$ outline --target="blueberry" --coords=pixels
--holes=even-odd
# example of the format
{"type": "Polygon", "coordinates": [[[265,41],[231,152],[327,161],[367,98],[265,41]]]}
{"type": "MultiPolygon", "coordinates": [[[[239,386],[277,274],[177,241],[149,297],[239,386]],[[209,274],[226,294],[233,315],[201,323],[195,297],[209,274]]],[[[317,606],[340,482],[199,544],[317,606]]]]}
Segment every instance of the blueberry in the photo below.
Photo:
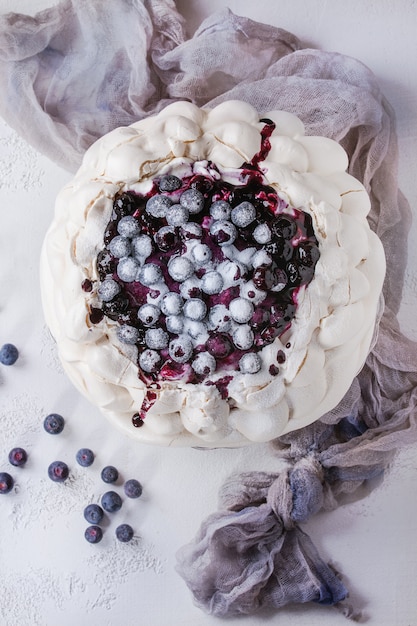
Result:
{"type": "Polygon", "coordinates": [[[190,214],[198,214],[204,207],[204,196],[198,189],[190,188],[182,193],[180,200],[180,204],[189,211],[190,214]]]}
{"type": "Polygon", "coordinates": [[[149,286],[154,284],[162,280],[163,276],[161,268],[157,265],[153,263],[149,263],[141,267],[137,275],[137,280],[145,286],[149,286]]]}
{"type": "Polygon", "coordinates": [[[113,483],[117,481],[119,474],[117,469],[113,466],[107,466],[102,469],[101,476],[102,480],[107,483],[113,483]]]}
{"type": "Polygon", "coordinates": [[[268,254],[266,250],[263,249],[256,251],[252,258],[252,266],[255,268],[262,266],[267,266],[272,264],[272,259],[270,255],[268,254]]]}
{"type": "Polygon", "coordinates": [[[244,298],[239,297],[231,301],[229,305],[229,310],[232,317],[235,321],[241,324],[248,322],[251,318],[253,314],[254,310],[253,304],[248,300],[244,298]]]}
{"type": "Polygon", "coordinates": [[[126,283],[130,283],[135,281],[138,271],[140,267],[139,262],[135,258],[131,257],[125,257],[120,259],[117,268],[117,274],[120,279],[126,283]]]}
{"type": "Polygon", "coordinates": [[[123,193],[118,197],[116,198],[113,204],[113,208],[117,216],[122,218],[127,215],[131,215],[136,209],[135,199],[132,193],[123,193]]]}
{"type": "Polygon", "coordinates": [[[175,204],[170,207],[167,213],[166,218],[168,224],[175,227],[182,226],[188,222],[189,214],[189,210],[179,204],[175,204]]]}
{"type": "Polygon", "coordinates": [[[104,514],[103,509],[99,505],[95,504],[90,504],[85,507],[84,512],[84,516],[85,520],[91,524],[99,524],[103,518],[104,514]]]}
{"type": "Polygon", "coordinates": [[[213,307],[210,311],[209,316],[209,323],[213,329],[219,332],[226,332],[230,329],[232,320],[230,313],[227,307],[222,304],[218,304],[213,307]]]}
{"type": "Polygon", "coordinates": [[[151,328],[146,331],[145,336],[145,342],[147,347],[153,350],[160,350],[167,347],[169,339],[168,334],[161,328],[151,328]]]}
{"type": "Polygon", "coordinates": [[[191,356],[193,350],[193,346],[190,338],[186,335],[181,335],[172,340],[169,344],[169,354],[172,359],[173,360],[178,363],[184,363],[188,361],[191,356]]]}
{"type": "Polygon", "coordinates": [[[216,360],[212,355],[207,352],[200,352],[196,357],[192,363],[192,368],[197,374],[207,376],[213,373],[216,369],[216,360]]]}
{"type": "Polygon", "coordinates": [[[184,303],[183,310],[183,315],[192,320],[201,321],[206,315],[207,311],[207,307],[204,301],[198,298],[191,298],[184,303]]]}
{"type": "Polygon", "coordinates": [[[181,235],[184,240],[190,240],[197,239],[201,238],[202,234],[202,227],[198,224],[194,222],[188,222],[181,227],[181,235]]]}
{"type": "Polygon", "coordinates": [[[231,205],[227,202],[222,200],[218,200],[213,203],[210,208],[210,215],[216,220],[229,220],[231,213],[231,205]]]}
{"type": "Polygon", "coordinates": [[[224,358],[228,356],[232,352],[233,348],[231,343],[227,335],[219,333],[219,334],[211,336],[207,341],[206,344],[207,351],[216,358],[224,358]]]}
{"type": "Polygon", "coordinates": [[[157,306],[150,304],[144,304],[139,308],[138,313],[138,318],[144,326],[151,326],[155,325],[158,321],[161,311],[157,306]]]}
{"type": "Polygon", "coordinates": [[[96,525],[92,525],[92,526],[87,527],[84,534],[85,538],[88,542],[93,544],[98,543],[102,540],[103,535],[103,531],[100,527],[96,525]]]}
{"type": "Polygon", "coordinates": [[[258,289],[262,291],[268,291],[274,288],[278,282],[276,273],[274,272],[274,268],[270,266],[260,266],[255,269],[253,276],[253,282],[258,289]]]}
{"type": "Polygon", "coordinates": [[[235,226],[231,222],[223,220],[219,220],[214,222],[210,227],[210,233],[212,237],[216,244],[220,246],[231,245],[235,240],[237,236],[237,231],[235,226]]]}
{"type": "Polygon", "coordinates": [[[217,271],[213,270],[206,273],[202,276],[201,281],[201,288],[203,292],[209,295],[217,294],[221,292],[223,288],[224,282],[222,275],[217,271]]]}
{"type": "Polygon", "coordinates": [[[69,469],[66,463],[59,461],[54,461],[49,465],[48,470],[48,475],[51,480],[55,482],[64,482],[68,478],[69,474],[69,469]]]}
{"type": "Polygon", "coordinates": [[[140,337],[139,330],[133,326],[125,324],[118,327],[116,332],[118,337],[121,342],[129,345],[133,345],[137,343],[140,337]]]}
{"type": "Polygon", "coordinates": [[[13,487],[14,483],[14,481],[11,475],[6,472],[0,472],[0,494],[5,494],[10,492],[13,487]]]}
{"type": "Polygon", "coordinates": [[[272,231],[277,237],[281,237],[287,240],[292,239],[297,231],[297,225],[290,215],[283,216],[281,215],[274,220],[271,225],[272,231]]]}
{"type": "Polygon", "coordinates": [[[251,328],[248,324],[240,324],[234,329],[232,336],[233,342],[236,347],[241,350],[247,350],[253,346],[254,338],[254,334],[251,328]]]}
{"type": "Polygon", "coordinates": [[[181,334],[183,330],[184,324],[184,319],[182,315],[168,315],[165,320],[166,328],[169,333],[176,334],[181,334]]]}
{"type": "Polygon", "coordinates": [[[172,226],[163,226],[155,233],[154,238],[156,244],[161,251],[166,252],[173,249],[177,245],[178,241],[178,236],[174,227],[172,226]]]}
{"type": "Polygon", "coordinates": [[[134,216],[129,215],[122,218],[119,222],[117,228],[119,234],[125,237],[132,238],[140,233],[140,226],[138,221],[134,216]]]}
{"type": "Polygon", "coordinates": [[[165,175],[161,177],[159,183],[159,187],[160,191],[168,192],[177,190],[181,187],[182,183],[181,179],[180,179],[174,175],[165,175]]]}
{"type": "Polygon", "coordinates": [[[141,259],[145,259],[152,254],[153,249],[152,238],[145,234],[143,234],[133,238],[131,244],[132,252],[135,257],[139,257],[141,259]]]}
{"type": "Polygon", "coordinates": [[[134,533],[134,532],[131,526],[127,524],[122,524],[117,527],[115,531],[116,536],[119,541],[125,543],[129,542],[133,537],[134,533]]]}
{"type": "Polygon", "coordinates": [[[131,244],[129,239],[120,235],[116,235],[110,242],[108,246],[109,250],[114,257],[117,258],[127,257],[131,252],[131,244]]]}
{"type": "Polygon", "coordinates": [[[43,424],[44,428],[47,433],[55,435],[55,434],[59,434],[63,431],[65,422],[63,417],[58,414],[50,414],[46,416],[43,424]]]}
{"type": "Polygon", "coordinates": [[[100,285],[98,289],[98,295],[102,302],[109,302],[114,299],[114,297],[120,293],[121,289],[119,284],[114,280],[110,278],[105,279],[100,285]]]}
{"type": "Polygon", "coordinates": [[[27,461],[27,453],[23,448],[17,447],[18,448],[13,448],[9,453],[8,457],[9,461],[13,466],[20,467],[24,465],[27,461]]]}
{"type": "Polygon", "coordinates": [[[269,226],[265,223],[257,225],[252,234],[255,241],[260,244],[264,244],[268,243],[271,239],[272,234],[269,226]]]}
{"type": "Polygon", "coordinates": [[[231,215],[231,219],[233,223],[237,226],[241,228],[245,228],[255,220],[256,216],[256,210],[254,206],[248,201],[244,201],[234,208],[232,210],[231,215]]]}
{"type": "Polygon", "coordinates": [[[104,510],[112,513],[117,511],[121,509],[122,504],[122,500],[120,495],[113,491],[109,491],[104,493],[101,499],[101,503],[104,510]]]}
{"type": "Polygon", "coordinates": [[[143,489],[141,484],[138,480],[134,479],[130,479],[125,482],[124,487],[124,491],[127,497],[132,498],[139,498],[142,494],[143,489]]]}
{"type": "Polygon", "coordinates": [[[210,261],[212,257],[212,254],[211,250],[207,244],[200,243],[195,245],[192,249],[192,255],[195,262],[197,264],[200,266],[204,265],[210,261]]]}
{"type": "Polygon", "coordinates": [[[76,456],[76,460],[79,465],[84,467],[88,467],[91,466],[94,461],[94,454],[92,450],[87,448],[82,448],[77,451],[76,456]]]}
{"type": "Polygon", "coordinates": [[[172,204],[171,198],[160,194],[158,194],[153,196],[147,201],[146,206],[146,211],[153,217],[157,218],[161,218],[165,217],[169,208],[172,204]]]}
{"type": "Polygon", "coordinates": [[[183,307],[183,299],[179,293],[173,292],[168,292],[163,296],[161,304],[161,309],[164,314],[168,316],[171,315],[178,315],[181,311],[183,307]]]}
{"type": "Polygon", "coordinates": [[[261,366],[261,360],[259,356],[255,353],[247,353],[242,356],[239,362],[239,367],[242,373],[247,373],[252,374],[256,373],[260,370],[261,366]]]}
{"type": "Polygon", "coordinates": [[[178,256],[170,259],[168,263],[168,272],[171,277],[178,282],[182,282],[191,277],[194,272],[194,266],[190,260],[185,257],[178,256]]]}
{"type": "Polygon", "coordinates": [[[18,358],[19,354],[18,350],[13,344],[7,343],[1,347],[0,352],[0,363],[7,366],[10,366],[14,364],[18,358]]]}
{"type": "Polygon", "coordinates": [[[159,353],[155,350],[147,349],[140,353],[139,360],[139,365],[141,369],[145,372],[149,373],[153,373],[157,371],[161,363],[161,357],[159,353]]]}

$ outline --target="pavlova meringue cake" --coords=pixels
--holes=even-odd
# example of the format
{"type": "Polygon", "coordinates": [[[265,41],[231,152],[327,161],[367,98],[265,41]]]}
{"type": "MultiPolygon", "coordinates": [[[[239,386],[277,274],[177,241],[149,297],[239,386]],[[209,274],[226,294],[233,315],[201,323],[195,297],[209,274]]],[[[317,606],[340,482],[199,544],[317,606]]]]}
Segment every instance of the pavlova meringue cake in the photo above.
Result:
{"type": "Polygon", "coordinates": [[[55,339],[64,368],[73,382],[108,418],[138,440],[165,445],[236,446],[254,442],[264,442],[313,422],[339,403],[363,365],[373,340],[386,262],[380,241],[367,224],[370,199],[361,183],[346,173],[348,161],[345,151],[329,138],[306,136],[302,122],[292,114],[276,110],[259,116],[256,110],[243,102],[229,101],[209,110],[182,101],[169,105],[157,115],[105,135],[89,149],[74,180],[63,189],[57,200],[55,217],[45,239],[41,260],[41,288],[46,320],[55,339]]]}

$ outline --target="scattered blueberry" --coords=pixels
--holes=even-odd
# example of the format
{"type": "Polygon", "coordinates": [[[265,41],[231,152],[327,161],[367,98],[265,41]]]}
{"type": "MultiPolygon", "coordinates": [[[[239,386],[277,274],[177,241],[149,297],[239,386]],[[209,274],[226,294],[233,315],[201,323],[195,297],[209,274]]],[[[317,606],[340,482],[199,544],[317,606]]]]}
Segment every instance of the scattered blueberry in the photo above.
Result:
{"type": "Polygon", "coordinates": [[[122,500],[120,496],[116,492],[112,491],[107,491],[109,492],[104,493],[101,499],[101,503],[104,510],[111,513],[116,512],[121,508],[122,504],[122,500]]]}
{"type": "Polygon", "coordinates": [[[102,480],[106,483],[112,483],[116,482],[119,476],[119,473],[117,469],[113,466],[107,466],[102,469],[101,476],[102,480]]]}
{"type": "Polygon", "coordinates": [[[14,481],[11,475],[6,472],[0,472],[0,494],[5,494],[10,492],[13,487],[14,483],[14,481]]]}
{"type": "Polygon", "coordinates": [[[84,519],[91,524],[100,524],[101,520],[103,519],[104,513],[103,509],[99,505],[95,504],[90,504],[85,507],[84,512],[84,519]]]}
{"type": "Polygon", "coordinates": [[[0,363],[7,366],[10,366],[14,364],[18,358],[19,354],[18,350],[13,344],[7,343],[0,348],[0,363]]]}
{"type": "Polygon", "coordinates": [[[127,497],[132,498],[139,498],[142,494],[143,489],[141,484],[138,480],[134,479],[130,479],[125,482],[124,487],[124,491],[127,497]]]}
{"type": "Polygon", "coordinates": [[[65,423],[64,419],[61,415],[57,414],[50,414],[45,417],[44,423],[44,428],[47,433],[55,435],[55,434],[59,434],[63,431],[65,423]]]}
{"type": "Polygon", "coordinates": [[[241,358],[239,362],[239,367],[242,372],[245,373],[253,374],[257,372],[261,369],[261,360],[258,354],[254,353],[245,353],[241,358]]]}
{"type": "Polygon", "coordinates": [[[122,524],[117,527],[115,533],[117,538],[120,542],[127,543],[133,538],[134,532],[132,528],[129,524],[122,524]]]}
{"type": "Polygon", "coordinates": [[[28,459],[27,453],[23,448],[17,447],[18,448],[13,448],[9,453],[8,458],[10,463],[14,466],[19,467],[24,466],[27,461],[27,457],[28,459]]]}
{"type": "Polygon", "coordinates": [[[87,467],[91,466],[94,461],[94,454],[92,450],[87,448],[83,448],[79,450],[78,450],[76,454],[76,460],[79,465],[83,467],[87,467]]]}
{"type": "Polygon", "coordinates": [[[68,478],[69,474],[69,469],[66,463],[59,461],[54,461],[49,465],[48,470],[48,475],[51,480],[55,482],[64,482],[68,478]]]}
{"type": "Polygon", "coordinates": [[[87,527],[85,531],[85,539],[90,543],[94,544],[99,543],[102,539],[103,535],[103,531],[102,530],[99,526],[95,525],[90,525],[92,526],[87,527]]]}

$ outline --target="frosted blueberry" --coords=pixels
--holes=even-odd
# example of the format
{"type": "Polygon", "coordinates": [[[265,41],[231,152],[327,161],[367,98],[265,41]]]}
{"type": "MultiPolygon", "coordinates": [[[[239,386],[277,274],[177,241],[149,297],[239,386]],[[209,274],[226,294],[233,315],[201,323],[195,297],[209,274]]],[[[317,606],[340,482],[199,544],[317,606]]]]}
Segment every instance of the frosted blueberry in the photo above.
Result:
{"type": "Polygon", "coordinates": [[[204,205],[204,197],[202,193],[196,189],[190,188],[182,193],[180,200],[180,204],[188,210],[190,214],[197,214],[203,209],[204,205]]]}
{"type": "Polygon", "coordinates": [[[210,208],[210,215],[216,220],[229,220],[231,213],[231,207],[229,203],[223,200],[218,200],[213,203],[210,208]]]}
{"type": "Polygon", "coordinates": [[[188,221],[189,213],[188,209],[184,207],[179,204],[175,204],[170,207],[167,213],[166,218],[168,224],[175,227],[184,225],[188,221]]]}
{"type": "Polygon", "coordinates": [[[138,341],[139,337],[139,333],[138,329],[132,326],[124,324],[118,327],[116,332],[119,340],[123,343],[133,345],[138,341]]]}
{"type": "Polygon", "coordinates": [[[226,332],[230,329],[231,325],[231,316],[229,311],[227,307],[222,304],[218,304],[213,307],[210,311],[209,316],[209,323],[211,327],[215,330],[219,332],[226,332]]]}
{"type": "Polygon", "coordinates": [[[184,320],[183,316],[179,315],[170,315],[166,317],[165,323],[167,331],[173,334],[178,334],[182,333],[184,326],[184,320]]]}
{"type": "Polygon", "coordinates": [[[252,258],[252,266],[255,268],[262,266],[268,266],[272,264],[272,260],[271,256],[264,250],[262,249],[255,252],[255,253],[252,258]]]}
{"type": "Polygon", "coordinates": [[[210,261],[212,257],[212,253],[210,248],[208,245],[201,243],[195,245],[192,249],[192,256],[196,264],[200,265],[204,265],[210,261]]]}
{"type": "Polygon", "coordinates": [[[116,235],[109,243],[108,248],[112,255],[116,258],[120,258],[129,256],[131,252],[131,244],[129,239],[120,235],[116,235]]]}
{"type": "Polygon", "coordinates": [[[253,374],[258,372],[261,368],[261,360],[258,354],[254,353],[248,353],[243,355],[239,361],[239,367],[241,372],[246,373],[253,374]]]}
{"type": "Polygon", "coordinates": [[[119,294],[121,289],[119,284],[115,280],[108,278],[103,281],[100,285],[98,289],[98,295],[100,299],[104,302],[110,302],[115,296],[119,294]]]}
{"type": "Polygon", "coordinates": [[[272,234],[270,228],[266,223],[262,223],[255,227],[254,231],[253,231],[252,235],[255,241],[260,244],[264,244],[268,243],[271,239],[272,234]]]}
{"type": "Polygon", "coordinates": [[[161,358],[158,352],[150,349],[146,349],[140,354],[139,359],[139,365],[141,369],[145,372],[149,373],[156,372],[161,362],[161,358]]]}
{"type": "Polygon", "coordinates": [[[201,321],[206,315],[207,311],[207,307],[204,301],[198,298],[191,298],[185,302],[183,308],[183,314],[187,317],[192,320],[201,321]]]}
{"type": "Polygon", "coordinates": [[[194,222],[188,222],[181,227],[182,238],[185,240],[199,239],[202,235],[202,227],[198,224],[194,222]]]}
{"type": "Polygon", "coordinates": [[[201,292],[200,281],[196,276],[192,276],[183,282],[180,286],[180,294],[184,299],[188,299],[192,297],[201,297],[201,292]]]}
{"type": "Polygon", "coordinates": [[[161,177],[159,183],[159,187],[160,191],[164,191],[168,192],[177,190],[181,187],[182,183],[181,179],[180,179],[174,175],[165,175],[161,177]]]}
{"type": "Polygon", "coordinates": [[[134,216],[129,215],[121,218],[117,226],[117,229],[120,235],[124,237],[131,238],[139,234],[140,232],[140,226],[138,221],[134,216]]]}
{"type": "Polygon", "coordinates": [[[237,231],[235,227],[231,222],[223,220],[219,220],[212,223],[210,227],[210,233],[214,241],[220,246],[231,245],[235,240],[237,236],[237,231]]]}
{"type": "Polygon", "coordinates": [[[170,250],[175,247],[178,242],[178,236],[174,227],[172,226],[163,226],[155,233],[154,238],[155,242],[160,250],[166,252],[170,250]]]}
{"type": "Polygon", "coordinates": [[[178,315],[181,311],[183,306],[183,299],[179,293],[173,292],[167,292],[163,297],[161,303],[161,307],[162,313],[168,316],[174,315],[174,316],[178,315]]]}
{"type": "Polygon", "coordinates": [[[143,234],[137,236],[132,239],[131,246],[133,255],[138,258],[145,259],[152,254],[153,248],[152,240],[147,234],[143,234]]]}
{"type": "Polygon", "coordinates": [[[236,298],[230,302],[229,306],[229,310],[232,317],[235,321],[241,324],[248,322],[251,318],[253,314],[254,310],[253,304],[248,300],[244,298],[236,298]]]}
{"type": "Polygon", "coordinates": [[[133,282],[136,278],[140,266],[138,261],[132,257],[124,257],[119,260],[116,271],[119,278],[124,282],[128,283],[133,282]]]}
{"type": "Polygon", "coordinates": [[[188,361],[192,355],[193,347],[191,340],[187,335],[180,335],[179,337],[172,339],[169,345],[169,354],[172,359],[176,362],[180,363],[184,363],[188,361]]]}
{"type": "Polygon", "coordinates": [[[224,282],[222,276],[219,272],[215,271],[210,271],[202,276],[201,281],[201,288],[203,292],[209,295],[219,294],[222,290],[224,282]]]}
{"type": "Polygon", "coordinates": [[[254,340],[254,334],[252,330],[248,324],[242,324],[237,326],[233,332],[232,337],[233,342],[236,347],[241,350],[246,350],[252,347],[254,340]]]}
{"type": "Polygon", "coordinates": [[[208,336],[207,327],[205,323],[201,321],[193,320],[186,320],[186,323],[184,327],[189,336],[201,344],[207,340],[208,336]]]}
{"type": "Polygon", "coordinates": [[[236,262],[229,260],[225,260],[218,266],[218,270],[221,274],[223,278],[226,285],[231,286],[240,282],[247,272],[247,268],[244,264],[240,262],[236,262]]]}
{"type": "Polygon", "coordinates": [[[168,346],[169,337],[167,333],[161,328],[151,328],[146,331],[145,336],[145,342],[148,348],[155,350],[159,350],[164,348],[168,346]]]}
{"type": "Polygon", "coordinates": [[[231,219],[233,223],[237,226],[241,228],[245,228],[255,220],[256,216],[256,210],[254,206],[248,201],[244,201],[232,209],[231,215],[231,219]]]}
{"type": "Polygon", "coordinates": [[[211,374],[215,371],[216,367],[216,361],[214,357],[210,353],[206,352],[200,352],[196,357],[192,363],[192,367],[196,373],[202,375],[206,376],[211,374]]]}
{"type": "Polygon", "coordinates": [[[157,265],[152,263],[148,263],[141,267],[138,272],[136,279],[142,284],[146,286],[153,285],[160,281],[163,277],[161,268],[157,265]]]}
{"type": "Polygon", "coordinates": [[[188,278],[194,273],[194,266],[190,260],[185,257],[176,256],[170,259],[168,263],[168,272],[173,279],[179,282],[183,282],[188,278]]]}
{"type": "Polygon", "coordinates": [[[2,365],[11,366],[17,361],[19,354],[18,350],[15,345],[10,343],[6,343],[1,347],[0,352],[0,362],[2,365]]]}
{"type": "Polygon", "coordinates": [[[147,212],[152,216],[156,218],[160,218],[165,217],[169,208],[172,204],[171,200],[168,196],[157,194],[148,199],[145,207],[147,212]]]}
{"type": "Polygon", "coordinates": [[[240,296],[247,299],[255,305],[260,303],[267,297],[267,292],[258,289],[252,280],[248,280],[240,285],[240,296]]]}
{"type": "Polygon", "coordinates": [[[144,304],[139,308],[138,313],[138,319],[146,326],[151,326],[157,323],[161,311],[157,306],[150,304],[144,304]]]}

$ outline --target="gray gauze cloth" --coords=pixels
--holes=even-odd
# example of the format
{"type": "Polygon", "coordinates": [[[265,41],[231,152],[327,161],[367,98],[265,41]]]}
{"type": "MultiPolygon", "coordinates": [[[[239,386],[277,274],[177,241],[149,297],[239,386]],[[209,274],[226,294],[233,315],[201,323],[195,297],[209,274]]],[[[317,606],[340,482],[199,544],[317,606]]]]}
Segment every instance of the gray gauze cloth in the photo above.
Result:
{"type": "Polygon", "coordinates": [[[171,0],[111,0],[103,11],[103,0],[67,0],[33,18],[11,14],[0,18],[0,112],[8,123],[40,151],[67,169],[76,170],[88,145],[115,126],[126,125],[154,113],[176,99],[187,99],[201,106],[213,106],[227,99],[240,99],[253,105],[261,114],[273,109],[289,110],[301,118],[309,134],[325,135],[340,142],[350,156],[349,172],[363,182],[372,200],[369,222],[384,244],[388,267],[384,290],[385,303],[377,338],[364,367],[339,405],[312,425],[273,441],[272,452],[278,456],[276,473],[254,472],[232,477],[222,488],[219,511],[207,518],[194,541],[178,552],[178,570],[191,590],[198,605],[216,616],[250,613],[261,608],[278,608],[288,603],[315,602],[340,606],[349,593],[338,574],[322,558],[301,526],[319,510],[336,508],[346,494],[359,493],[361,486],[383,473],[399,447],[416,441],[417,345],[402,335],[397,320],[406,263],[406,241],[411,213],[397,186],[397,150],[392,111],[382,95],[373,74],[358,61],[339,54],[304,48],[295,36],[287,32],[221,11],[206,19],[192,38],[186,38],[183,21],[171,0]]]}

